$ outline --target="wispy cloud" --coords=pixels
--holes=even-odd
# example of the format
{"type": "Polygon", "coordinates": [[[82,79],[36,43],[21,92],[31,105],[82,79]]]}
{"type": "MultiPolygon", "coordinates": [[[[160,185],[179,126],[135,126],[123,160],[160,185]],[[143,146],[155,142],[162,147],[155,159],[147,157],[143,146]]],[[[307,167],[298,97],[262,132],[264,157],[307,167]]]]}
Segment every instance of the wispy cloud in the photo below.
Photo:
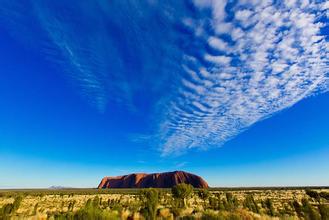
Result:
{"type": "Polygon", "coordinates": [[[189,163],[184,161],[183,162],[179,162],[174,165],[176,169],[180,169],[184,167],[189,163]]]}
{"type": "Polygon", "coordinates": [[[133,106],[135,97],[148,101],[147,106],[134,106],[135,110],[145,115],[145,109],[153,115],[152,125],[140,125],[153,128],[154,134],[146,134],[137,139],[142,140],[160,150],[163,155],[182,153],[191,148],[206,148],[221,145],[255,123],[293,105],[306,97],[328,90],[328,3],[303,0],[296,1],[244,0],[233,2],[212,0],[170,1],[165,3],[150,1],[82,1],[69,4],[65,1],[44,2],[40,0],[30,1],[23,5],[9,0],[3,0],[0,9],[0,22],[5,26],[21,41],[41,48],[46,58],[56,65],[73,83],[84,98],[101,112],[111,103],[133,106]]]}
{"type": "MultiPolygon", "coordinates": [[[[156,83],[151,83],[154,77],[147,77],[147,72],[158,72],[160,57],[152,51],[161,51],[154,47],[156,40],[155,36],[144,32],[143,20],[148,20],[151,15],[146,12],[152,10],[152,4],[144,3],[137,4],[132,1],[128,2],[116,1],[111,2],[105,1],[96,1],[75,2],[57,1],[47,2],[38,0],[21,3],[4,0],[0,4],[0,23],[8,29],[15,38],[44,55],[45,59],[49,60],[57,70],[65,76],[88,103],[103,113],[108,106],[109,102],[123,105],[134,109],[133,99],[136,91],[145,86],[151,91],[162,87],[156,83]],[[147,60],[145,56],[149,56],[153,58],[147,60]],[[145,14],[141,14],[141,10],[145,10],[145,14]],[[152,59],[157,63],[151,63],[152,59]]],[[[154,29],[157,24],[150,22],[146,26],[154,29]]],[[[161,79],[161,73],[158,78],[161,79]]]]}

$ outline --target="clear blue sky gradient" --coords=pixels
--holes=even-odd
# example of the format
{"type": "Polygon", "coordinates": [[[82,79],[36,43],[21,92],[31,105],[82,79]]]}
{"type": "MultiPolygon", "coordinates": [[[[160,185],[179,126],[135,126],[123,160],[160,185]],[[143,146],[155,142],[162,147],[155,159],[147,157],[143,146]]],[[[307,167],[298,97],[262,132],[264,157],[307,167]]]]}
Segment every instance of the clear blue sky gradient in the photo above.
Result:
{"type": "MultiPolygon", "coordinates": [[[[322,80],[322,84],[306,95],[277,109],[273,107],[293,90],[282,90],[282,96],[274,102],[266,102],[266,113],[252,119],[253,123],[245,122],[250,116],[249,112],[235,117],[210,118],[208,123],[214,123],[215,130],[197,122],[194,111],[185,110],[193,104],[187,96],[172,92],[173,88],[184,89],[179,77],[185,74],[180,66],[184,61],[182,54],[209,53],[197,39],[187,46],[183,44],[192,39],[189,31],[180,26],[171,27],[167,15],[154,16],[161,9],[171,11],[170,5],[179,7],[174,13],[178,19],[188,15],[199,21],[206,20],[211,14],[206,6],[191,2],[183,6],[170,0],[167,5],[145,6],[152,3],[126,3],[101,1],[97,7],[90,1],[86,1],[86,5],[75,3],[70,4],[60,1],[48,5],[39,1],[31,1],[22,6],[7,0],[0,2],[0,114],[0,188],[35,188],[56,185],[75,187],[96,187],[102,176],[119,175],[134,172],[153,172],[183,170],[195,173],[205,178],[211,186],[271,186],[294,185],[329,185],[329,98],[327,78],[322,80]],[[181,124],[170,103],[181,103],[186,114],[192,115],[192,123],[180,130],[181,124]],[[106,31],[102,29],[103,21],[97,21],[98,6],[103,9],[106,31]],[[200,134],[192,128],[193,124],[204,128],[200,134]],[[54,28],[53,14],[57,15],[59,26],[54,28]],[[218,127],[215,119],[223,120],[226,126],[218,127]],[[229,130],[229,136],[222,139],[216,137],[229,130]],[[172,41],[182,46],[177,48],[171,45],[172,41]],[[21,11],[29,11],[25,17],[21,11]],[[160,130],[170,122],[172,125],[160,130]],[[169,32],[161,33],[162,28],[169,32]]],[[[322,61],[319,76],[328,77],[328,47],[314,57],[322,61]]],[[[319,15],[319,21],[324,24],[319,33],[328,46],[328,19],[319,15]]],[[[237,0],[226,3],[226,22],[231,21],[237,0]]],[[[230,42],[230,34],[215,33],[223,40],[230,42]]],[[[235,68],[244,64],[236,62],[233,54],[230,64],[235,68]]],[[[326,13],[324,3],[319,2],[319,13],[326,13]]],[[[306,71],[304,88],[314,79],[309,78],[306,71]]],[[[211,113],[217,113],[215,108],[206,108],[211,113]]],[[[256,102],[257,108],[265,107],[256,102]]],[[[229,104],[220,107],[233,108],[229,104]]],[[[205,99],[208,95],[203,95],[200,102],[205,99]]],[[[278,11],[284,6],[276,6],[278,11]]],[[[268,71],[267,76],[275,73],[268,71]]],[[[308,13],[315,13],[313,8],[308,13]]]]}

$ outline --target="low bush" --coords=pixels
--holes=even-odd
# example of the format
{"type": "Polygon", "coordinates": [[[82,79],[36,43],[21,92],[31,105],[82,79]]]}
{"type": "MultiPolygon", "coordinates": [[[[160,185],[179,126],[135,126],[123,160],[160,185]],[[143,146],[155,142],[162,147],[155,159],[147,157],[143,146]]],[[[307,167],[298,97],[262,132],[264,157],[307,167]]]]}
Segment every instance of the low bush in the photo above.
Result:
{"type": "Polygon", "coordinates": [[[147,220],[151,220],[156,219],[157,209],[159,201],[159,192],[157,189],[151,188],[150,189],[146,189],[141,191],[140,195],[140,199],[142,203],[142,207],[141,212],[143,215],[147,220]]]}

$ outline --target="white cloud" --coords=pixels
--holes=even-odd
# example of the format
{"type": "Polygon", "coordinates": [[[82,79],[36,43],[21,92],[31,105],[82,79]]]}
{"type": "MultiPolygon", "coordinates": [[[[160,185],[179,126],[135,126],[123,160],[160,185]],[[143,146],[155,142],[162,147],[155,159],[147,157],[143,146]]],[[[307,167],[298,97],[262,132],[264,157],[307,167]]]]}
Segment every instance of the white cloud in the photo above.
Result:
{"type": "Polygon", "coordinates": [[[215,49],[219,50],[224,51],[228,49],[228,44],[226,42],[219,38],[211,36],[208,40],[209,46],[210,46],[215,49]]]}
{"type": "Polygon", "coordinates": [[[24,24],[24,19],[31,19],[27,24],[34,23],[38,28],[38,32],[29,34],[33,36],[33,42],[47,48],[46,57],[60,66],[62,71],[72,79],[88,102],[97,107],[100,111],[104,111],[108,102],[113,100],[123,103],[129,103],[134,92],[146,92],[155,100],[153,104],[156,121],[154,135],[145,135],[144,142],[151,142],[160,149],[163,155],[183,152],[192,148],[200,149],[221,145],[260,120],[267,118],[279,111],[286,108],[311,95],[328,90],[328,60],[329,46],[326,38],[321,31],[321,16],[327,16],[328,2],[320,3],[303,0],[296,1],[242,0],[228,4],[226,0],[193,0],[196,11],[185,8],[183,1],[173,1],[172,5],[159,1],[150,5],[144,1],[135,1],[130,6],[119,1],[92,1],[82,4],[77,1],[74,6],[54,1],[52,4],[60,4],[68,10],[67,16],[59,16],[55,10],[43,1],[30,1],[30,11],[23,7],[18,7],[19,3],[7,0],[3,4],[0,8],[0,22],[19,32],[17,38],[22,38],[21,30],[30,30],[31,26],[24,24]],[[77,13],[79,18],[69,15],[77,13]],[[39,33],[45,34],[40,38],[39,33]],[[154,13],[158,14],[154,20],[154,13]]]}
{"type": "MultiPolygon", "coordinates": [[[[161,145],[163,155],[183,152],[191,148],[203,148],[211,146],[220,146],[253,124],[293,105],[302,99],[328,89],[328,61],[329,49],[328,44],[320,32],[322,24],[317,21],[316,16],[319,5],[305,1],[300,4],[290,0],[285,2],[286,8],[269,1],[240,1],[239,8],[252,4],[253,11],[236,8],[231,9],[235,15],[225,33],[231,35],[233,42],[229,44],[216,36],[209,36],[207,42],[209,46],[223,53],[219,55],[211,55],[204,51],[204,59],[211,63],[210,67],[196,59],[189,59],[189,65],[196,66],[201,77],[198,81],[194,80],[193,85],[198,88],[196,93],[187,93],[182,89],[176,94],[178,98],[171,101],[175,107],[167,112],[167,117],[159,123],[170,124],[170,127],[163,126],[160,131],[162,139],[161,145]],[[203,86],[204,79],[213,82],[212,86],[203,86]],[[233,56],[235,63],[231,62],[233,56]],[[204,89],[199,88],[202,85],[204,89]]],[[[226,15],[223,9],[224,4],[219,7],[218,16],[214,16],[216,8],[212,5],[213,14],[212,23],[217,34],[223,23],[226,15]]],[[[326,4],[322,4],[321,8],[326,8],[326,4]]],[[[187,82],[191,79],[183,77],[187,82]]]]}
{"type": "Polygon", "coordinates": [[[328,10],[329,8],[329,2],[327,1],[323,3],[322,6],[322,10],[328,10]]]}
{"type": "Polygon", "coordinates": [[[208,54],[206,54],[204,58],[206,58],[204,59],[215,64],[221,65],[225,65],[230,63],[231,62],[231,58],[227,56],[222,56],[220,55],[216,56],[208,54]]]}
{"type": "Polygon", "coordinates": [[[240,10],[235,13],[235,19],[242,21],[246,21],[252,14],[253,12],[250,10],[249,10],[243,9],[245,10],[240,10]]]}
{"type": "Polygon", "coordinates": [[[211,20],[213,28],[216,30],[216,33],[220,34],[229,32],[232,28],[231,24],[224,21],[227,16],[226,10],[225,9],[227,5],[227,0],[193,0],[195,6],[201,8],[201,9],[206,8],[210,9],[212,13],[212,20],[211,20]]]}

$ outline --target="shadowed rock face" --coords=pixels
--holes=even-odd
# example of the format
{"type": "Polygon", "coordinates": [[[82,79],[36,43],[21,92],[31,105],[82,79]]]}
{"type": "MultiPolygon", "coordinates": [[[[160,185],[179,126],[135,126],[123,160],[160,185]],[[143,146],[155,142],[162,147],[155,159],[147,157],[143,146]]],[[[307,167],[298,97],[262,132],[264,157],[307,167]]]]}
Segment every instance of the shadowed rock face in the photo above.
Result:
{"type": "Polygon", "coordinates": [[[186,183],[191,185],[196,188],[208,188],[208,183],[200,177],[196,175],[182,171],[173,171],[175,172],[156,173],[150,174],[140,173],[114,177],[104,177],[98,187],[99,188],[151,188],[149,187],[158,188],[169,188],[180,183],[186,183]]]}

